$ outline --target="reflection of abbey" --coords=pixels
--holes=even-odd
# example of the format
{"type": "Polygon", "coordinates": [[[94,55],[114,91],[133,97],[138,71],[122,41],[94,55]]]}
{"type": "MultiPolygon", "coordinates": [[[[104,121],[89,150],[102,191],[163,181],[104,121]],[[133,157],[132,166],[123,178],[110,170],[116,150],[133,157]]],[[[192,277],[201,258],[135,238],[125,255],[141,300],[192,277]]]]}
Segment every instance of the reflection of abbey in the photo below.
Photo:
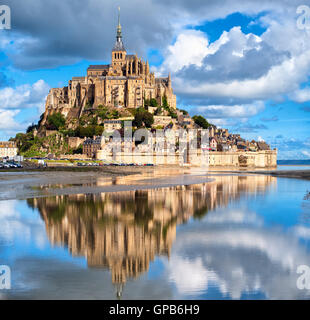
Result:
{"type": "Polygon", "coordinates": [[[46,109],[52,108],[62,109],[62,114],[67,114],[75,107],[80,108],[79,113],[81,114],[86,105],[96,107],[100,105],[111,107],[137,108],[144,105],[144,100],[153,98],[157,100],[158,104],[162,106],[162,100],[165,95],[171,108],[176,108],[176,97],[173,93],[171,86],[171,80],[170,75],[166,78],[155,78],[154,73],[150,72],[149,64],[135,55],[127,54],[125,47],[122,40],[122,30],[119,19],[116,42],[112,51],[112,57],[111,64],[103,65],[91,65],[87,70],[87,75],[82,77],[73,77],[68,86],[61,88],[51,89],[46,102],[46,109]]]}
{"type": "Polygon", "coordinates": [[[38,209],[45,224],[48,237],[52,244],[66,247],[73,256],[85,256],[89,267],[100,267],[107,268],[111,271],[113,284],[123,284],[130,278],[135,278],[148,270],[151,262],[159,255],[170,257],[172,245],[175,239],[177,225],[185,223],[192,217],[201,218],[210,211],[220,207],[226,207],[232,199],[237,199],[246,192],[254,195],[258,192],[262,192],[276,183],[276,178],[268,176],[258,175],[256,176],[220,176],[213,181],[205,184],[136,191],[130,191],[89,195],[84,194],[31,199],[27,200],[30,207],[38,209]]]}

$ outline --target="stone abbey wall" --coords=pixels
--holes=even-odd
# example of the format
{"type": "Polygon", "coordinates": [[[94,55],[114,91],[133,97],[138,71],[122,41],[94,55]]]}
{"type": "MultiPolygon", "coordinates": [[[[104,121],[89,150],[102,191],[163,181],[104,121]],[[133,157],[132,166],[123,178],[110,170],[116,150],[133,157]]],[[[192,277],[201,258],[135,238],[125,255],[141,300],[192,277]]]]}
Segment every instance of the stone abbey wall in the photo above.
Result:
{"type": "Polygon", "coordinates": [[[96,159],[114,163],[112,162],[128,164],[130,163],[139,164],[170,165],[184,165],[199,166],[222,167],[249,168],[273,168],[277,167],[277,151],[273,150],[253,152],[210,152],[202,155],[198,152],[186,155],[187,157],[180,156],[176,153],[175,155],[169,154],[132,153],[121,152],[113,154],[102,150],[97,150],[96,159]]]}
{"type": "Polygon", "coordinates": [[[176,108],[176,96],[173,92],[170,74],[166,77],[155,77],[155,73],[150,71],[150,67],[148,61],[144,61],[136,55],[128,54],[122,40],[121,26],[119,24],[117,28],[117,33],[116,42],[111,53],[111,63],[104,65],[89,65],[86,76],[74,77],[68,82],[68,86],[61,88],[54,88],[50,90],[46,100],[45,112],[41,125],[45,124],[48,116],[56,112],[60,112],[66,117],[72,117],[79,118],[85,109],[92,107],[96,108],[100,105],[108,107],[135,108],[144,107],[144,100],[155,99],[159,105],[162,105],[165,96],[168,103],[171,108],[176,108]]]}

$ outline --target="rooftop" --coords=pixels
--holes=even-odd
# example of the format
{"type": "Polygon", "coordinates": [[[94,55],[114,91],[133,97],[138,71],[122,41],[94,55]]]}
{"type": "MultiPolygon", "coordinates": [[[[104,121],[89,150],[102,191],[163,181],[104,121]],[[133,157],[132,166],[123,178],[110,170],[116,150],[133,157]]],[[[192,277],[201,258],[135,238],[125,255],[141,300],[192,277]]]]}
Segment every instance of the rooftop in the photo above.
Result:
{"type": "Polygon", "coordinates": [[[109,69],[110,65],[90,65],[88,68],[88,70],[104,70],[109,69]]]}

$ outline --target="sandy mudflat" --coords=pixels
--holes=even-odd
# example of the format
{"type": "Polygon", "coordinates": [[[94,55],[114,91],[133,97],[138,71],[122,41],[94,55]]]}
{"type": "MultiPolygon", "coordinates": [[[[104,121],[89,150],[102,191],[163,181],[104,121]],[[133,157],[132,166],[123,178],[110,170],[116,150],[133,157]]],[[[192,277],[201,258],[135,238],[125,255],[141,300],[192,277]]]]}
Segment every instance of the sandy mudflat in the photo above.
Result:
{"type": "Polygon", "coordinates": [[[105,192],[111,192],[159,188],[182,185],[200,184],[211,181],[206,172],[170,167],[106,167],[99,170],[85,171],[43,171],[0,172],[0,200],[23,199],[35,197],[76,194],[85,194],[105,192]]]}
{"type": "Polygon", "coordinates": [[[136,190],[160,188],[184,185],[200,184],[212,181],[218,175],[241,175],[256,174],[269,175],[277,177],[304,179],[310,180],[310,170],[274,171],[270,171],[259,170],[255,171],[217,170],[209,170],[198,168],[160,167],[105,167],[92,170],[67,170],[61,171],[59,168],[54,171],[47,170],[35,171],[18,171],[0,172],[0,200],[24,199],[38,197],[45,197],[59,195],[82,194],[136,190]]]}

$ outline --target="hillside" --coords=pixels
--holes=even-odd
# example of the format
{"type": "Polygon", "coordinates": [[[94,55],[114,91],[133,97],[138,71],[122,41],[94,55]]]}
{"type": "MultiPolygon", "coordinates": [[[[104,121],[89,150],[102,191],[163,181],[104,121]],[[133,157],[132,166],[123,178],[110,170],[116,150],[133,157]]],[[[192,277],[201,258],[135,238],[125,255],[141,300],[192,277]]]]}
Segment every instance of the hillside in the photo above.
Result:
{"type": "MultiPolygon", "coordinates": [[[[39,122],[28,127],[26,133],[18,133],[15,138],[10,139],[16,142],[20,153],[26,157],[43,156],[50,154],[60,155],[82,153],[82,145],[76,146],[76,148],[70,148],[68,141],[70,137],[84,138],[102,135],[104,131],[104,121],[111,119],[118,119],[126,117],[134,117],[133,124],[136,128],[145,127],[152,128],[154,121],[154,116],[169,116],[174,120],[180,115],[188,115],[186,111],[170,108],[166,99],[163,99],[163,105],[160,107],[155,99],[143,101],[145,106],[136,109],[111,107],[103,106],[94,107],[90,105],[83,107],[73,107],[68,111],[61,107],[57,108],[46,108],[45,112],[41,115],[39,122]],[[152,113],[148,111],[152,109],[152,113]]],[[[208,122],[200,116],[193,119],[200,125],[209,126],[208,122]]],[[[163,125],[157,126],[163,128],[163,125]]]]}

